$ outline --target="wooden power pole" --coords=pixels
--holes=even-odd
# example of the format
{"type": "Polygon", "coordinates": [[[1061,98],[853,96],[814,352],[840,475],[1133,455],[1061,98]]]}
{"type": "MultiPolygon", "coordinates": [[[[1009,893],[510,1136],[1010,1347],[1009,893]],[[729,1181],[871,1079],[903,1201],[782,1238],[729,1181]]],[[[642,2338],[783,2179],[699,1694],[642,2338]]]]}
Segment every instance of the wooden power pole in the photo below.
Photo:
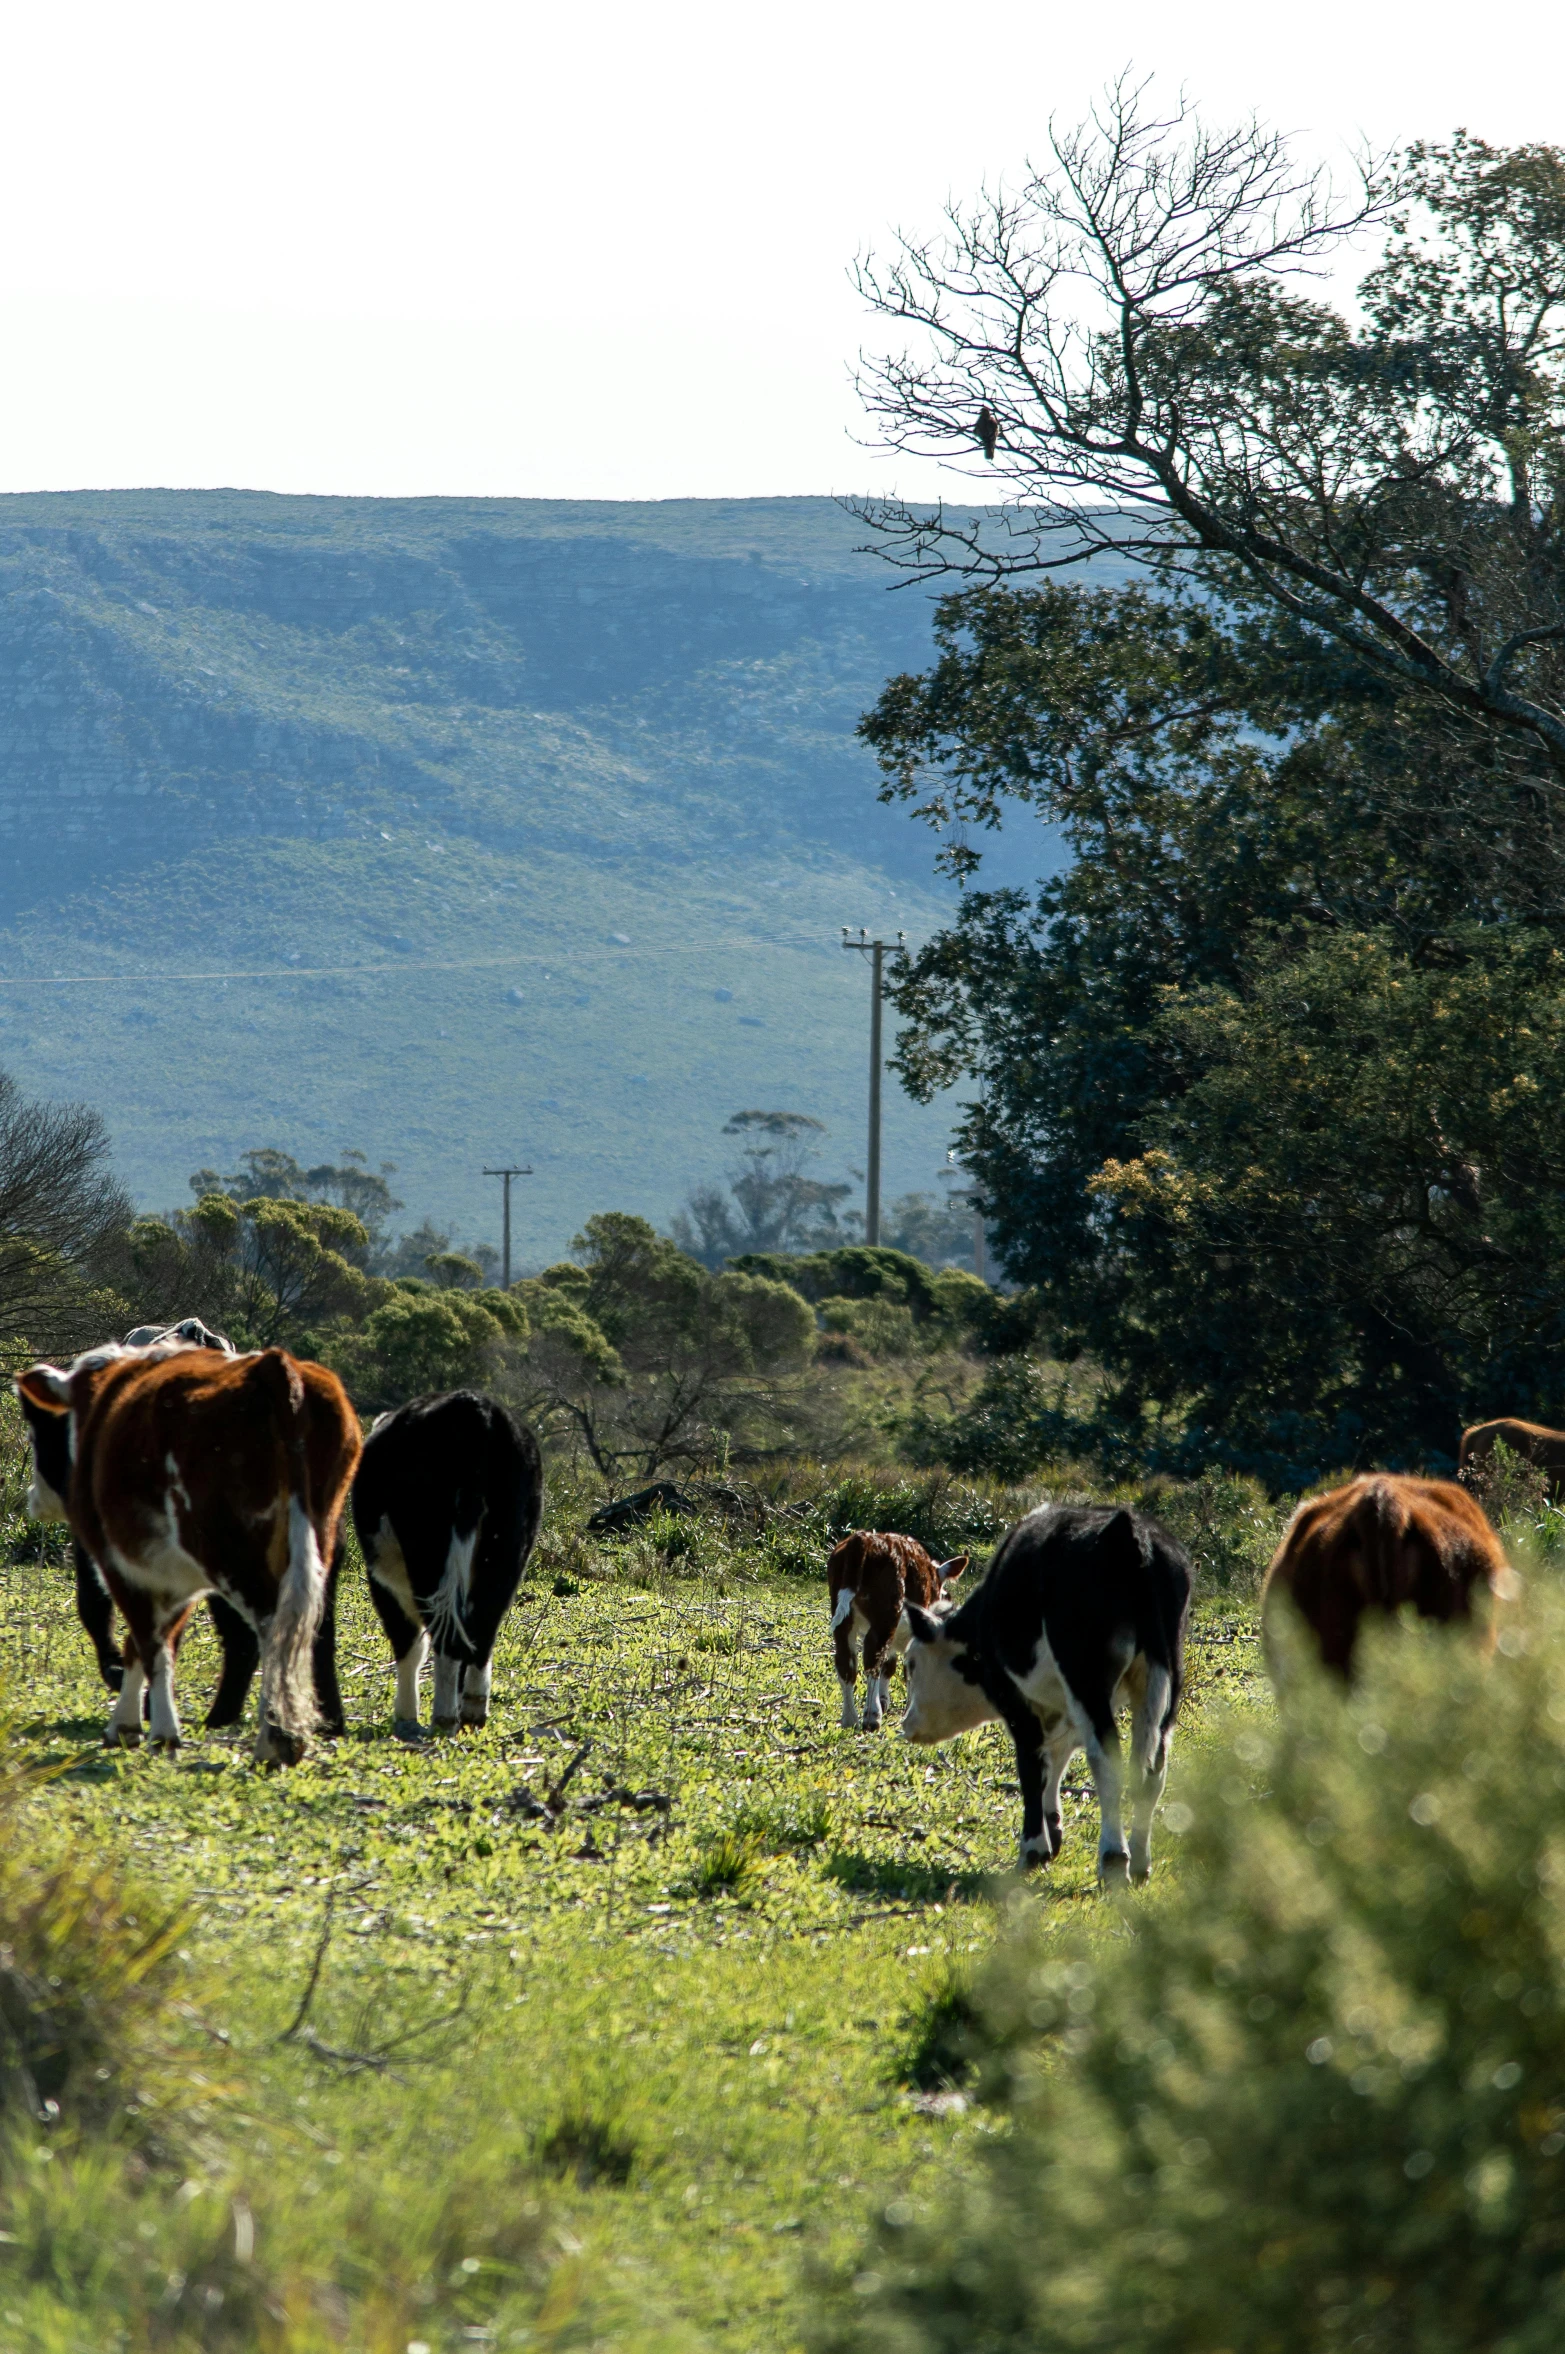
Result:
{"type": "Polygon", "coordinates": [[[511,1182],[513,1178],[533,1174],[532,1168],[514,1165],[494,1167],[485,1165],[483,1174],[501,1177],[503,1181],[503,1224],[502,1287],[508,1289],[511,1282],[511,1182]]]}
{"type": "Polygon", "coordinates": [[[866,1183],[865,1241],[876,1246],[880,1238],[882,1042],[883,976],[885,955],[890,947],[899,950],[905,945],[905,933],[899,930],[895,943],[870,938],[862,926],[857,940],[851,938],[847,926],[842,927],[842,947],[866,954],[871,958],[872,982],[868,1140],[866,1183]]]}

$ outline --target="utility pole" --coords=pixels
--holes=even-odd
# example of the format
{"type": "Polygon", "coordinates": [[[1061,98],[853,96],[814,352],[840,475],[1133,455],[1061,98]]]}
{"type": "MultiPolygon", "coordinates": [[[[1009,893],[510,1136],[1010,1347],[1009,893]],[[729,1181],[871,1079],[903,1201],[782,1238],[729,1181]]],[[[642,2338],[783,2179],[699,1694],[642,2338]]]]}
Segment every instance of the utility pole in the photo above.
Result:
{"type": "MultiPolygon", "coordinates": [[[[872,986],[868,1141],[866,1187],[865,1240],[868,1245],[878,1245],[880,1238],[882,1034],[883,959],[892,943],[870,938],[862,926],[857,940],[850,938],[848,926],[842,929],[842,948],[869,955],[872,963],[872,986]]],[[[894,946],[898,951],[905,945],[905,933],[899,930],[894,946]]]]}
{"type": "Polygon", "coordinates": [[[532,1168],[513,1165],[498,1167],[490,1167],[486,1165],[482,1174],[501,1177],[503,1181],[503,1229],[502,1286],[509,1290],[511,1279],[511,1182],[514,1177],[529,1176],[533,1173],[532,1168]]]}

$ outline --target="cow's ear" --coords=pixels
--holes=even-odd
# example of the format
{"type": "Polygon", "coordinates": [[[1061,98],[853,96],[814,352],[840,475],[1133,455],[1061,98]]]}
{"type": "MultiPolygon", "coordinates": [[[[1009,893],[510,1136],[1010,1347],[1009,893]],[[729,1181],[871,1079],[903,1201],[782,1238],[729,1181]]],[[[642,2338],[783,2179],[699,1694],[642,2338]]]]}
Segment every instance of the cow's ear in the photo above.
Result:
{"type": "Polygon", "coordinates": [[[55,1415],[67,1413],[70,1407],[70,1390],[67,1376],[48,1364],[37,1364],[17,1377],[14,1385],[18,1395],[40,1411],[55,1415]]]}
{"type": "Polygon", "coordinates": [[[969,1565],[970,1556],[967,1552],[937,1566],[937,1574],[942,1586],[960,1577],[969,1565]]]}
{"type": "Polygon", "coordinates": [[[939,1632],[939,1622],[928,1612],[916,1604],[908,1603],[906,1607],[906,1615],[912,1635],[917,1641],[928,1642],[935,1640],[939,1632]]]}

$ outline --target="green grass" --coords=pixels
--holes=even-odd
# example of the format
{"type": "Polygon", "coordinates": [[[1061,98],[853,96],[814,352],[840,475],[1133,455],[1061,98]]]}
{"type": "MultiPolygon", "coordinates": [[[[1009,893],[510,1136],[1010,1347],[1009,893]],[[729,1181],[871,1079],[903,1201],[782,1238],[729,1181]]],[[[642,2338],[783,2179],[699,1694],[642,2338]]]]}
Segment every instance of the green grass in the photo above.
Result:
{"type": "MultiPolygon", "coordinates": [[[[290,2279],[287,2326],[260,2318],[234,2344],[443,2349],[480,2342],[792,2348],[802,2337],[805,2266],[844,2259],[873,2213],[925,2184],[983,2125],[948,2089],[951,1994],[989,1945],[1020,1822],[1010,1744],[998,1726],[933,1752],[838,1729],[823,1584],[745,1574],[742,1551],[723,1574],[611,1583],[608,1553],[568,1596],[541,1570],[504,1631],[490,1727],[411,1750],[392,1739],[390,1662],[355,1565],[345,1580],[341,1657],[350,1731],[291,1774],[259,1775],[241,1737],[192,1737],[177,1760],[100,1749],[105,1711],[61,1566],[17,1563],[5,1575],[0,1661],[17,1715],[11,1735],[50,1770],[28,1805],[43,1830],[84,1850],[117,1849],[147,1900],[189,1907],[182,1947],[214,2074],[235,2077],[212,2153],[185,2196],[142,2197],[135,2261],[201,2283],[184,2242],[230,2251],[213,2282],[236,2319],[249,2311],[230,2281],[233,2201],[255,2214],[256,2258],[290,2279]]],[[[16,2208],[0,2256],[3,2342],[61,2349],[229,2343],[218,2335],[111,2334],[115,2273],[57,2264],[43,2289],[16,2208]],[[33,2265],[29,2304],[8,2283],[33,2265]]],[[[1263,1704],[1251,1611],[1223,1602],[1200,1615],[1184,1743],[1199,1742],[1215,1701],[1263,1704]]],[[[1095,1809],[1079,1760],[1065,1795],[1066,1844],[1044,1901],[1060,1921],[1114,1922],[1094,1893],[1095,1809]]],[[[180,1660],[187,1723],[197,1729],[215,1658],[203,1619],[180,1660]]]]}

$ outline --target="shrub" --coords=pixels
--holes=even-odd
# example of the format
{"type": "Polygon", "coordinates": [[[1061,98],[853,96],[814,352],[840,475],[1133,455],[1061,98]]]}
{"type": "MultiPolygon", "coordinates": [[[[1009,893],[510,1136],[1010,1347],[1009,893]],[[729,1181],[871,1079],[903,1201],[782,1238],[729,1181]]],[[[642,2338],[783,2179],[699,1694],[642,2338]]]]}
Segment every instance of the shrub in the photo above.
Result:
{"type": "Polygon", "coordinates": [[[637,2141],[617,2114],[579,2105],[568,2106],[535,2140],[535,2159],[542,2172],[571,2180],[584,2189],[598,2183],[621,2186],[630,2180],[639,2153],[637,2141]]]}
{"type": "Polygon", "coordinates": [[[1565,1601],[1540,1589],[1505,1629],[1492,1663],[1451,1633],[1415,1624],[1371,1630],[1351,1696],[1304,1672],[1280,1724],[1239,1721],[1225,1745],[1179,1782],[1162,1820],[1182,1840],[1178,1883],[1164,1903],[1126,1905],[1121,1932],[1095,1952],[1038,1903],[1021,1906],[980,1997],[988,2090],[1010,2107],[1010,2131],[987,2137],[926,2233],[899,2204],[817,2342],[917,2351],[1152,2354],[1242,2348],[1249,2354],[1553,2353],[1565,2322],[1565,1601]]]}
{"type": "Polygon", "coordinates": [[[0,1763],[0,2124],[99,2128],[131,2108],[147,2123],[143,2077],[155,2087],[161,2076],[176,2108],[181,2094],[161,2060],[165,2014],[179,1970],[174,1951],[182,1920],[166,1906],[133,1897],[123,1863],[91,1853],[55,1852],[41,1846],[26,1814],[31,1776],[24,1764],[0,1763]]]}
{"type": "Polygon", "coordinates": [[[843,1336],[856,1343],[860,1352],[869,1359],[907,1356],[917,1348],[917,1334],[913,1312],[904,1299],[889,1291],[884,1295],[866,1300],[832,1296],[821,1302],[819,1312],[826,1336],[843,1336]]]}
{"type": "Polygon", "coordinates": [[[1468,1468],[1463,1478],[1497,1529],[1517,1524],[1535,1524],[1543,1518],[1550,1501],[1549,1473],[1499,1440],[1487,1456],[1468,1468]]]}
{"type": "Polygon", "coordinates": [[[758,1877],[761,1843],[753,1830],[731,1825],[699,1841],[689,1884],[693,1895],[709,1898],[725,1894],[743,1897],[751,1891],[758,1877]]]}
{"type": "Polygon", "coordinates": [[[1138,1507],[1161,1525],[1188,1551],[1197,1573],[1198,1591],[1249,1594],[1257,1590],[1277,1544],[1286,1515],[1271,1505],[1261,1484],[1253,1478],[1213,1468],[1193,1482],[1158,1484],[1137,1499],[1138,1507]]]}

